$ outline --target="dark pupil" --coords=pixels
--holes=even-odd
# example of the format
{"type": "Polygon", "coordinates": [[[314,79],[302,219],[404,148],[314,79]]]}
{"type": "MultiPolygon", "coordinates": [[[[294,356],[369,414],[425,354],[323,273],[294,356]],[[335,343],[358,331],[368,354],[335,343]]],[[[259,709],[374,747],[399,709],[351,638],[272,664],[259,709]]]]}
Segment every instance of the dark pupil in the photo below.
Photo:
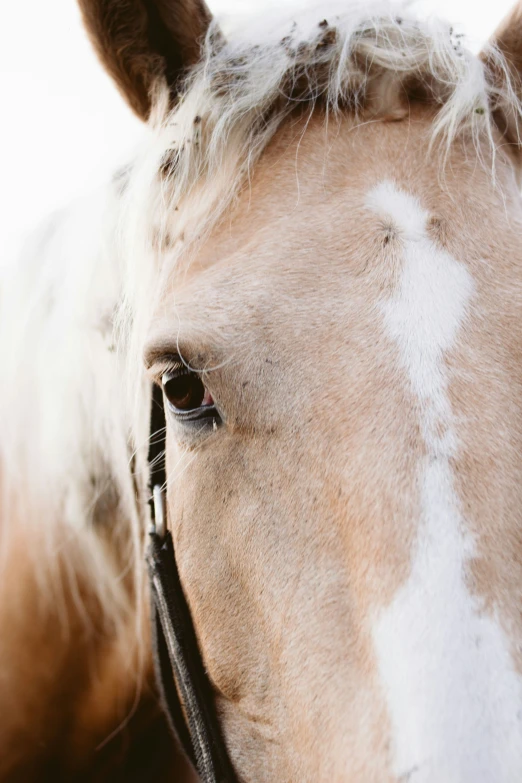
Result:
{"type": "Polygon", "coordinates": [[[205,394],[205,389],[200,379],[197,375],[189,374],[185,374],[172,378],[164,382],[163,386],[165,394],[170,403],[178,410],[185,411],[196,409],[200,407],[203,401],[205,394]]]}

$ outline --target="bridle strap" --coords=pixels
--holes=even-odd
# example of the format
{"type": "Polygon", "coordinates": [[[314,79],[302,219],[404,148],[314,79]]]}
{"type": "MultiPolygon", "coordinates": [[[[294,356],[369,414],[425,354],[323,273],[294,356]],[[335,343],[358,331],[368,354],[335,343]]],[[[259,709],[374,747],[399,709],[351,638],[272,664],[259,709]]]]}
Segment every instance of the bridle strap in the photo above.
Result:
{"type": "Polygon", "coordinates": [[[168,717],[171,727],[188,757],[198,771],[202,783],[236,783],[237,779],[230,762],[216,712],[213,690],[204,666],[189,608],[180,581],[172,537],[165,524],[164,488],[166,483],[164,456],[165,446],[165,417],[161,390],[154,388],[152,402],[149,458],[152,493],[154,500],[151,507],[152,520],[148,561],[152,603],[152,635],[156,674],[164,709],[168,717]]]}

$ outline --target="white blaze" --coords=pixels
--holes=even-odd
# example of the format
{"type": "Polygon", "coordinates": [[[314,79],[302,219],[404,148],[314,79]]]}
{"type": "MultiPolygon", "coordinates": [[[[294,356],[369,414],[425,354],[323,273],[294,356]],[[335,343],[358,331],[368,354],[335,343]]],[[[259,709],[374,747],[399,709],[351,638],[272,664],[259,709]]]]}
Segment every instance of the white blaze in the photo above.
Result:
{"type": "Polygon", "coordinates": [[[418,471],[421,513],[413,552],[410,576],[375,622],[373,633],[380,674],[392,727],[393,772],[399,780],[411,783],[513,783],[522,780],[522,685],[514,669],[508,641],[497,619],[486,614],[466,586],[467,561],[473,555],[474,543],[465,526],[453,476],[451,459],[458,453],[458,441],[448,395],[448,375],[444,354],[454,346],[475,287],[467,268],[431,241],[425,231],[427,215],[415,198],[386,182],[371,191],[368,204],[372,210],[390,217],[401,234],[404,250],[403,267],[395,294],[381,304],[387,334],[397,346],[400,361],[419,406],[426,452],[418,471]]]}

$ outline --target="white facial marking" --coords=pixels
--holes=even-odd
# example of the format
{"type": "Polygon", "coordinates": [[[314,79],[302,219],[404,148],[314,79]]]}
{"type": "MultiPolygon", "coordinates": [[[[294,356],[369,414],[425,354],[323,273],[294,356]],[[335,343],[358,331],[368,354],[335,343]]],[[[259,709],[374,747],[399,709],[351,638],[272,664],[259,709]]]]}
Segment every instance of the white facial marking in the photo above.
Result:
{"type": "Polygon", "coordinates": [[[427,454],[419,466],[421,515],[414,547],[411,574],[390,605],[379,614],[372,633],[392,727],[393,770],[398,780],[410,783],[511,783],[522,778],[522,687],[511,658],[509,644],[497,619],[487,615],[466,586],[466,566],[475,545],[465,526],[454,482],[451,459],[458,453],[458,441],[448,395],[448,375],[444,354],[454,346],[475,287],[467,268],[432,242],[425,232],[427,214],[414,197],[398,189],[391,183],[383,183],[370,192],[367,206],[392,220],[404,242],[404,261],[400,280],[394,295],[381,304],[386,332],[398,347],[400,362],[418,402],[427,454]]]}

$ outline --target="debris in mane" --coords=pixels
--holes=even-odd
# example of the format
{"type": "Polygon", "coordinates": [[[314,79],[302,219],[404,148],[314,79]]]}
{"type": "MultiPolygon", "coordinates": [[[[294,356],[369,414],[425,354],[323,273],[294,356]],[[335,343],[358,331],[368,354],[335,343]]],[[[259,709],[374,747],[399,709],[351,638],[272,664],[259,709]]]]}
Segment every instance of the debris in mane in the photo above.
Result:
{"type": "Polygon", "coordinates": [[[281,122],[300,104],[323,105],[330,111],[351,110],[362,116],[381,116],[379,102],[387,100],[380,90],[383,82],[406,104],[410,95],[439,107],[433,130],[434,137],[443,137],[449,145],[461,131],[468,130],[477,138],[486,133],[491,142],[490,116],[500,102],[521,111],[502,54],[492,46],[487,51],[489,60],[504,77],[493,82],[481,60],[462,45],[462,37],[448,23],[435,19],[420,21],[404,8],[380,2],[361,4],[342,3],[325,17],[325,10],[303,12],[259,35],[259,24],[250,24],[245,32],[225,40],[214,23],[207,34],[203,62],[190,73],[180,104],[172,111],[165,113],[165,102],[157,101],[154,123],[161,136],[163,147],[160,167],[163,173],[172,174],[179,197],[201,176],[208,178],[222,165],[224,157],[233,153],[239,163],[248,164],[265,146],[281,122]]]}

